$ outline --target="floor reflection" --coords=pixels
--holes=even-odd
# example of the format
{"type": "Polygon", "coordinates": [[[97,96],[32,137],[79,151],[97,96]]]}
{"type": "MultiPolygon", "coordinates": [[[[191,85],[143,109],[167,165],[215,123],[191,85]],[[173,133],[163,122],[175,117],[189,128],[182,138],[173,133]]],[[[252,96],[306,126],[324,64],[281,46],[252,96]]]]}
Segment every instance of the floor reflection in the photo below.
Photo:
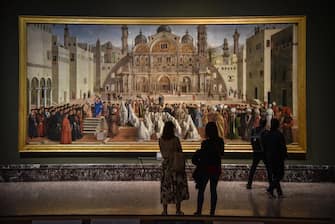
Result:
{"type": "MultiPolygon", "coordinates": [[[[156,181],[110,182],[97,182],[93,181],[81,182],[31,182],[9,183],[0,183],[0,215],[62,215],[73,214],[82,215],[86,214],[107,215],[159,215],[162,209],[160,202],[160,183],[156,181]]],[[[216,215],[221,216],[242,216],[265,217],[299,217],[316,218],[335,217],[335,183],[283,183],[283,189],[285,197],[281,199],[270,199],[265,192],[267,185],[265,182],[254,182],[252,190],[246,190],[244,182],[220,182],[218,186],[218,201],[216,215]]],[[[191,215],[195,212],[197,194],[193,182],[189,182],[190,200],[182,202],[182,209],[186,215],[191,215]]],[[[203,213],[208,215],[210,195],[208,188],[205,194],[205,199],[203,213]]],[[[169,214],[175,214],[175,206],[171,205],[168,210],[169,214]]]]}

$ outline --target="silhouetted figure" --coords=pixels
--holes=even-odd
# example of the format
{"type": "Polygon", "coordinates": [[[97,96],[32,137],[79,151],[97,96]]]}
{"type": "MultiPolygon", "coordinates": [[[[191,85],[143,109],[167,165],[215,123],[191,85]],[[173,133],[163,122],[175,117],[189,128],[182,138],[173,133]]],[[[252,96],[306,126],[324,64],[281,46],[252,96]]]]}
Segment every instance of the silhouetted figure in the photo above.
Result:
{"type": "Polygon", "coordinates": [[[159,145],[163,160],[162,163],[161,188],[161,202],[163,205],[163,210],[162,215],[167,215],[167,206],[172,203],[176,204],[176,215],[181,215],[185,214],[181,211],[181,201],[189,199],[189,195],[187,179],[185,170],[182,172],[174,172],[173,167],[174,156],[175,152],[182,152],[181,144],[179,138],[175,136],[175,129],[174,125],[171,121],[167,121],[164,126],[163,130],[163,134],[159,140],[159,145]]]}
{"type": "Polygon", "coordinates": [[[266,163],[269,173],[269,179],[270,185],[267,191],[271,197],[275,197],[273,193],[274,189],[278,190],[277,191],[278,197],[281,197],[283,194],[280,183],[284,175],[284,161],[287,157],[287,149],[284,136],[278,129],[279,127],[279,123],[278,119],[271,119],[271,128],[269,132],[263,135],[262,139],[264,148],[266,163]]]}
{"type": "Polygon", "coordinates": [[[205,129],[206,139],[201,144],[201,148],[193,155],[192,159],[192,163],[196,165],[196,168],[193,174],[193,179],[194,177],[196,183],[196,187],[198,190],[197,205],[197,209],[194,215],[201,215],[204,198],[204,194],[207,183],[210,182],[211,202],[210,215],[214,215],[216,207],[217,199],[217,186],[221,172],[221,157],[224,152],[224,140],[218,136],[218,132],[217,127],[215,122],[208,122],[205,129]]]}
{"type": "Polygon", "coordinates": [[[251,190],[252,186],[253,178],[257,167],[260,161],[262,161],[266,166],[266,162],[264,154],[264,149],[262,141],[262,137],[267,131],[265,128],[266,124],[266,120],[262,119],[261,121],[260,119],[260,126],[256,127],[251,130],[251,142],[253,153],[253,159],[249,174],[248,181],[246,188],[251,190]]]}

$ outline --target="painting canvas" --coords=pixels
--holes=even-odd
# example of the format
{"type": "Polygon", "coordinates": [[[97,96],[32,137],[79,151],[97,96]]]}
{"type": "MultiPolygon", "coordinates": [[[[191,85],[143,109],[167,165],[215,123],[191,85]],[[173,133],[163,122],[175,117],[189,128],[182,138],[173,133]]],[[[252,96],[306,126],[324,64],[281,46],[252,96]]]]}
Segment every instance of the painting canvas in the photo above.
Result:
{"type": "Polygon", "coordinates": [[[227,150],[236,151],[250,150],[251,130],[259,125],[262,119],[267,120],[266,127],[270,128],[270,118],[277,118],[280,122],[280,129],[283,133],[290,151],[306,152],[305,91],[305,16],[291,17],[187,18],[105,18],[51,17],[22,17],[20,19],[20,72],[19,151],[158,151],[157,141],[162,134],[165,121],[172,121],[175,126],[175,134],[180,138],[185,150],[195,150],[205,137],[205,125],[211,121],[216,122],[220,136],[224,138],[227,150]]]}

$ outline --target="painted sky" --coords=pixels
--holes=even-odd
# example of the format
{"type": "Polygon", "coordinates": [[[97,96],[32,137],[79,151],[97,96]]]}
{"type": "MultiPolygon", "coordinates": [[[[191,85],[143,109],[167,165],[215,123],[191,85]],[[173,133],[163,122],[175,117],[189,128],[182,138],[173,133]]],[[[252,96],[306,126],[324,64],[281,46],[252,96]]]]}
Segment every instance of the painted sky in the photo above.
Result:
{"type": "MultiPolygon", "coordinates": [[[[82,42],[91,44],[95,44],[99,37],[101,44],[111,40],[113,45],[121,47],[121,25],[68,25],[71,36],[76,36],[79,42],[82,42]]],[[[228,44],[233,46],[233,35],[236,28],[240,34],[240,38],[239,40],[240,44],[244,44],[246,39],[254,34],[254,29],[257,25],[207,25],[207,39],[209,47],[216,47],[222,45],[224,38],[228,38],[228,44]]],[[[134,44],[134,40],[141,30],[143,35],[147,36],[155,34],[158,27],[158,25],[128,25],[128,31],[129,35],[128,40],[128,45],[131,46],[134,44]]],[[[193,38],[195,43],[197,36],[197,25],[169,25],[173,33],[181,37],[185,35],[186,29],[193,38]]],[[[63,44],[64,25],[55,24],[57,25],[53,25],[53,33],[59,37],[59,42],[63,44]]],[[[277,28],[282,28],[288,26],[287,24],[267,24],[266,27],[277,28]]],[[[264,27],[264,25],[259,25],[257,26],[264,27]]]]}

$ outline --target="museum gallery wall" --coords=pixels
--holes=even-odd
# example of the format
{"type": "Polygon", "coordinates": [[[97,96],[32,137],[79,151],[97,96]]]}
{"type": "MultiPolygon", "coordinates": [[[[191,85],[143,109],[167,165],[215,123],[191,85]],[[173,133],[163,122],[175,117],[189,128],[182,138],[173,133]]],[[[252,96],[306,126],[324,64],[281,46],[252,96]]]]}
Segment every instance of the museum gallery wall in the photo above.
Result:
{"type": "MultiPolygon", "coordinates": [[[[28,162],[49,163],[61,163],[65,161],[76,162],[95,162],[108,161],[108,158],[90,157],[79,155],[63,158],[59,156],[46,158],[22,157],[18,151],[18,97],[19,70],[18,57],[18,15],[50,15],[59,16],[63,15],[108,16],[154,16],[158,17],[173,16],[221,17],[239,15],[305,15],[307,19],[306,52],[306,79],[307,89],[306,93],[307,119],[307,148],[306,161],[302,160],[301,163],[334,164],[334,153],[331,149],[331,140],[330,131],[334,122],[331,111],[326,109],[331,99],[331,75],[327,47],[330,42],[330,37],[326,23],[330,17],[327,13],[327,5],[313,7],[301,1],[290,6],[277,3],[271,4],[265,4],[256,1],[251,5],[227,3],[217,1],[212,4],[190,4],[182,3],[160,4],[165,10],[155,11],[152,4],[140,4],[105,3],[111,7],[102,7],[98,4],[93,5],[88,2],[62,4],[61,1],[53,4],[49,3],[34,4],[9,2],[1,9],[3,14],[2,25],[6,35],[2,35],[3,45],[2,62],[1,93],[2,91],[4,109],[2,113],[3,125],[1,163],[24,163],[28,162]],[[319,16],[322,12],[323,16],[319,16]]],[[[180,91],[187,91],[187,85],[180,86],[180,91]]]]}

